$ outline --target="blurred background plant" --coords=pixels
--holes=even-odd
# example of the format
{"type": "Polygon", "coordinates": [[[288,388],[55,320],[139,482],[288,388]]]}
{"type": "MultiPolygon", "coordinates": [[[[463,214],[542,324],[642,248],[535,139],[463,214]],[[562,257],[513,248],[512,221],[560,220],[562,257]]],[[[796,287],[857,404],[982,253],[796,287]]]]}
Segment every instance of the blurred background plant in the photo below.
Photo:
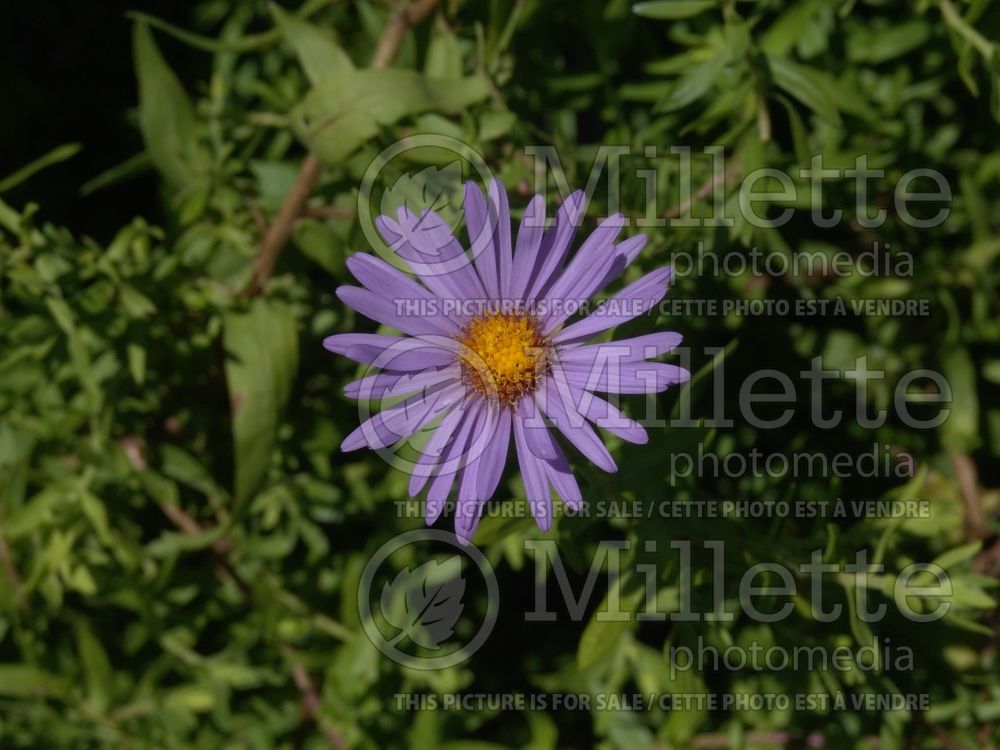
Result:
{"type": "MultiPolygon", "coordinates": [[[[997,742],[1000,705],[996,608],[1000,358],[997,288],[1000,85],[1000,12],[993,2],[873,0],[657,0],[639,3],[425,0],[399,6],[365,0],[312,0],[286,7],[250,0],[196,2],[71,6],[46,2],[1,8],[4,110],[0,130],[0,747],[608,747],[986,747],[997,742]],[[626,215],[711,216],[714,186],[723,185],[733,227],[657,226],[630,279],[680,253],[872,251],[872,241],[913,256],[912,275],[843,277],[684,275],[670,295],[698,299],[928,299],[929,316],[768,317],[691,315],[631,322],[629,333],[667,327],[684,333],[697,379],[682,391],[696,417],[713,417],[712,369],[725,365],[724,409],[735,427],[654,430],[647,446],[612,446],[622,471],[611,477],[576,465],[588,499],[807,498],[916,498],[932,503],[931,519],[559,519],[545,535],[527,518],[485,518],[476,540],[497,568],[502,600],[497,630],[471,662],[440,672],[411,671],[383,658],[360,630],[356,602],[360,572],[374,548],[421,521],[397,513],[406,478],[369,453],[340,454],[339,441],[357,424],[357,407],[340,392],[355,369],[321,349],[323,336],[368,327],[334,298],[346,254],[369,247],[354,213],[363,170],[384,147],[409,134],[430,132],[457,138],[479,151],[523,207],[540,174],[551,190],[586,186],[600,145],[631,145],[618,198],[626,215]],[[956,582],[952,611],[939,623],[916,625],[894,616],[870,627],[853,613],[827,624],[799,613],[773,626],[745,619],[708,623],[524,622],[535,589],[524,538],[554,538],[579,584],[600,540],[628,540],[635,551],[615,588],[631,593],[641,561],[658,561],[662,601],[678,604],[677,560],[667,540],[725,540],[729,581],[758,562],[805,563],[814,548],[835,564],[869,548],[892,574],[913,561],[939,560],[956,582]],[[860,355],[888,375],[868,388],[869,409],[890,407],[898,376],[918,366],[944,371],[955,395],[950,418],[937,430],[913,431],[896,414],[874,431],[849,418],[830,431],[810,425],[808,388],[799,388],[794,420],[781,430],[759,430],[740,420],[739,383],[762,365],[795,375],[821,354],[826,367],[851,367],[860,355]],[[933,707],[925,713],[869,711],[407,711],[396,703],[397,692],[928,693],[933,707]],[[866,230],[855,211],[855,184],[831,181],[823,198],[845,214],[830,230],[812,225],[804,197],[789,224],[764,230],[737,218],[738,179],[765,165],[797,175],[818,152],[827,167],[850,168],[861,153],[884,172],[867,203],[889,210],[883,226],[866,230]],[[889,638],[917,654],[912,670],[669,672],[667,650],[699,639],[718,646],[751,642],[831,647],[889,638]],[[668,456],[700,445],[716,454],[890,451],[912,457],[911,477],[670,477],[668,456]],[[914,230],[892,210],[892,188],[906,171],[925,167],[941,171],[953,189],[949,219],[933,229],[914,230]],[[564,172],[539,172],[525,145],[554,145],[564,172]],[[685,201],[673,146],[691,146],[695,181],[685,201]],[[658,206],[634,171],[656,167],[658,206]],[[720,173],[705,146],[724,146],[727,170],[720,173]]],[[[450,196],[459,180],[433,152],[415,152],[407,169],[382,175],[384,191],[428,190],[408,172],[436,175],[450,196]]],[[[712,609],[711,557],[696,554],[695,600],[712,609]]],[[[824,390],[830,406],[854,414],[856,388],[839,380],[824,390]]],[[[608,181],[597,179],[589,223],[609,210],[608,181]]],[[[524,497],[519,478],[508,471],[500,497],[524,497]]],[[[658,402],[662,417],[677,412],[678,393],[658,402]]],[[[474,625],[486,603],[473,600],[463,619],[474,625]]]]}

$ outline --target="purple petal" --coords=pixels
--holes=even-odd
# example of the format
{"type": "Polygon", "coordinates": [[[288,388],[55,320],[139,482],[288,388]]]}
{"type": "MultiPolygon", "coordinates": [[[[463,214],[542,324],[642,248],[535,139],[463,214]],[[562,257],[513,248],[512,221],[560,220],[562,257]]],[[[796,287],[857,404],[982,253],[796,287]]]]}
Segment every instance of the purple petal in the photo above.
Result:
{"type": "Polygon", "coordinates": [[[509,291],[512,267],[511,217],[507,195],[503,185],[499,179],[493,179],[488,186],[488,195],[497,220],[493,244],[497,257],[499,280],[499,297],[504,298],[511,298],[509,291]]]}
{"type": "Polygon", "coordinates": [[[671,267],[665,267],[645,275],[602,303],[600,307],[584,319],[570,325],[553,336],[553,342],[559,344],[567,344],[586,340],[605,330],[612,328],[645,313],[661,301],[666,294],[672,272],[671,267]]]}
{"type": "Polygon", "coordinates": [[[450,493],[456,477],[468,456],[468,449],[472,442],[471,438],[481,423],[485,411],[482,401],[471,402],[466,410],[464,418],[453,439],[444,452],[441,461],[436,468],[436,472],[428,490],[426,515],[430,516],[433,508],[435,517],[439,515],[450,493]]]}
{"type": "Polygon", "coordinates": [[[466,224],[470,245],[470,252],[475,261],[475,265],[487,295],[494,299],[499,297],[499,280],[496,249],[493,240],[498,219],[495,209],[491,214],[490,208],[494,207],[492,202],[488,206],[481,190],[477,184],[471,181],[465,184],[464,209],[466,224]]]}
{"type": "Polygon", "coordinates": [[[628,417],[613,405],[607,401],[588,391],[577,391],[574,395],[575,402],[588,419],[593,422],[600,428],[609,432],[628,442],[636,444],[644,444],[648,442],[649,437],[644,427],[636,421],[628,417]]]}
{"type": "Polygon", "coordinates": [[[387,372],[370,375],[349,383],[344,388],[345,395],[351,398],[361,400],[378,400],[403,396],[424,389],[451,382],[459,382],[461,378],[461,371],[458,364],[439,369],[431,369],[418,373],[406,372],[399,373],[387,372]]]}
{"type": "Polygon", "coordinates": [[[515,416],[513,424],[516,451],[527,498],[537,525],[544,531],[548,530],[551,524],[552,510],[551,498],[546,475],[545,462],[534,455],[533,451],[529,448],[522,420],[515,416]]]}
{"type": "Polygon", "coordinates": [[[427,211],[418,217],[403,206],[399,211],[396,220],[386,216],[376,218],[376,226],[385,241],[394,252],[406,261],[412,270],[431,291],[442,299],[481,299],[486,294],[470,259],[445,223],[435,212],[427,211]]]}
{"type": "Polygon", "coordinates": [[[603,275],[590,286],[588,297],[600,292],[612,281],[622,274],[625,269],[633,262],[647,242],[648,238],[643,234],[639,234],[622,242],[615,246],[613,261],[603,271],[603,275]]]}
{"type": "MultiPolygon", "coordinates": [[[[467,402],[462,401],[452,411],[448,412],[433,433],[411,469],[411,475],[408,487],[409,496],[414,497],[420,492],[427,480],[432,474],[462,419],[466,411],[467,402]]],[[[434,522],[437,516],[430,517],[432,508],[428,507],[426,512],[429,524],[434,522]]],[[[441,509],[437,509],[438,515],[441,509]]]]}
{"type": "Polygon", "coordinates": [[[470,447],[466,464],[462,472],[454,521],[456,534],[460,542],[467,543],[471,538],[478,523],[482,509],[489,497],[483,497],[479,491],[481,475],[485,468],[484,457],[489,450],[496,434],[501,408],[495,405],[483,405],[479,421],[474,425],[470,438],[470,447]]]}
{"type": "Polygon", "coordinates": [[[567,302],[587,300],[592,294],[592,287],[604,277],[614,263],[617,257],[614,251],[614,241],[626,222],[621,214],[615,214],[602,221],[599,225],[588,237],[559,277],[545,296],[550,303],[554,303],[548,316],[543,322],[544,330],[549,331],[568,317],[571,309],[567,302]]]}
{"type": "Polygon", "coordinates": [[[557,212],[554,223],[544,234],[538,256],[538,262],[533,272],[530,288],[524,298],[529,301],[542,297],[553,281],[554,275],[561,267],[585,210],[585,196],[583,191],[575,191],[566,200],[557,212]]]}
{"type": "Polygon", "coordinates": [[[552,421],[556,428],[590,461],[606,472],[614,472],[618,469],[613,458],[601,439],[579,411],[573,402],[571,389],[560,389],[553,378],[549,378],[543,393],[537,394],[539,406],[552,421]]]}
{"type": "Polygon", "coordinates": [[[614,239],[625,220],[618,214],[604,221],[592,235],[593,243],[589,248],[586,243],[581,249],[581,254],[585,249],[590,251],[583,273],[566,295],[571,299],[587,300],[603,288],[611,280],[618,277],[624,270],[632,253],[630,246],[635,244],[627,240],[619,245],[614,245],[614,239]],[[626,251],[621,250],[622,245],[627,245],[626,251]]]}
{"type": "Polygon", "coordinates": [[[459,332],[459,327],[455,322],[439,314],[434,313],[433,308],[414,310],[413,314],[404,307],[399,307],[391,297],[382,296],[366,289],[352,286],[339,286],[336,291],[337,297],[344,303],[366,317],[410,335],[417,336],[427,334],[454,336],[459,332]]]}
{"type": "Polygon", "coordinates": [[[533,397],[529,396],[520,399],[517,406],[518,410],[514,420],[521,423],[526,445],[535,456],[545,460],[553,460],[556,456],[548,436],[548,427],[537,410],[537,406],[533,397]]]}
{"type": "Polygon", "coordinates": [[[574,510],[582,509],[583,501],[579,486],[562,451],[558,446],[554,438],[550,435],[551,441],[555,444],[558,455],[554,461],[544,462],[546,476],[564,503],[574,510]]]}
{"type": "Polygon", "coordinates": [[[500,407],[498,416],[496,429],[492,439],[482,457],[481,462],[478,491],[478,496],[487,501],[492,498],[500,481],[506,462],[510,439],[512,416],[512,410],[500,407]]]}
{"type": "Polygon", "coordinates": [[[600,369],[572,364],[565,364],[553,368],[553,376],[561,383],[563,378],[571,388],[622,394],[643,394],[662,391],[670,386],[690,379],[690,374],[686,369],[670,364],[643,361],[627,363],[608,363],[600,369]]]}
{"type": "Polygon", "coordinates": [[[683,336],[674,332],[659,332],[632,338],[612,341],[570,348],[562,347],[557,350],[560,362],[587,365],[592,365],[599,361],[622,362],[632,362],[659,357],[671,351],[681,343],[683,336]]]}
{"type": "Polygon", "coordinates": [[[346,261],[347,268],[364,287],[377,294],[391,298],[424,300],[434,298],[429,292],[412,278],[403,272],[371,254],[361,252],[349,256],[346,261]]]}
{"type": "Polygon", "coordinates": [[[457,342],[452,337],[402,337],[363,333],[346,333],[327,337],[323,342],[324,348],[362,364],[374,364],[381,369],[396,371],[414,371],[446,366],[456,360],[457,342]]]}
{"type": "Polygon", "coordinates": [[[532,273],[536,265],[544,229],[546,216],[544,198],[540,195],[535,195],[526,208],[518,230],[510,284],[508,291],[509,297],[513,299],[522,299],[532,280],[532,273]]]}
{"type": "Polygon", "coordinates": [[[373,449],[385,448],[413,434],[448,410],[465,395],[465,387],[459,384],[448,386],[439,386],[411,397],[402,402],[389,406],[365,421],[343,440],[341,447],[341,451],[351,451],[366,446],[373,449]]]}
{"type": "Polygon", "coordinates": [[[639,234],[633,237],[629,238],[614,246],[613,251],[613,261],[607,264],[604,274],[593,282],[585,291],[590,293],[586,296],[591,296],[602,290],[612,281],[616,278],[634,261],[648,241],[648,237],[644,234],[639,234]]]}

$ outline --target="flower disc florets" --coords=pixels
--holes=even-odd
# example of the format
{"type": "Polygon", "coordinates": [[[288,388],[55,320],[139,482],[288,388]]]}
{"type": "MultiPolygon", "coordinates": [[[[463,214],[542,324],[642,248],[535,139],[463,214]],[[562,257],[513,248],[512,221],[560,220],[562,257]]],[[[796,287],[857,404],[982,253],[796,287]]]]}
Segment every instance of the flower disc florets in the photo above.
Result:
{"type": "Polygon", "coordinates": [[[534,318],[526,315],[502,314],[487,314],[472,319],[464,328],[458,339],[465,346],[460,356],[465,381],[486,398],[511,406],[520,398],[531,393],[535,390],[547,367],[549,345],[542,335],[534,318]]]}

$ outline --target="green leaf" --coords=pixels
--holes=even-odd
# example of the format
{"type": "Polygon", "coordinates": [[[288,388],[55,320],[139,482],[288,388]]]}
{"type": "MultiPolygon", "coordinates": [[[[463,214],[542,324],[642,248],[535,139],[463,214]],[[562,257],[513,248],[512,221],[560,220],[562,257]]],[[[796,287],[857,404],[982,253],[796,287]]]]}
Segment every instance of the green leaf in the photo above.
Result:
{"type": "Polygon", "coordinates": [[[979,444],[979,414],[980,410],[976,388],[976,376],[975,369],[967,349],[963,347],[955,347],[942,353],[944,375],[948,382],[952,393],[949,416],[940,427],[942,443],[950,449],[959,452],[975,449],[979,444]]]}
{"type": "Polygon", "coordinates": [[[675,86],[661,104],[657,105],[658,110],[668,112],[682,108],[696,101],[707,94],[717,80],[726,63],[725,56],[719,55],[705,62],[699,64],[679,79],[675,86]]]}
{"type": "Polygon", "coordinates": [[[842,125],[842,121],[826,80],[819,72],[811,68],[780,57],[768,56],[768,62],[776,85],[808,107],[830,123],[838,126],[842,125]]]}
{"type": "Polygon", "coordinates": [[[16,697],[62,697],[68,692],[70,684],[68,679],[51,674],[31,665],[19,663],[0,664],[0,695],[16,697]]]}
{"type": "Polygon", "coordinates": [[[143,151],[114,166],[107,169],[89,180],[80,187],[80,195],[85,197],[115,185],[132,179],[149,170],[152,163],[148,152],[143,151]]]}
{"type": "Polygon", "coordinates": [[[436,24],[428,50],[424,70],[425,74],[431,78],[457,79],[462,77],[463,69],[461,49],[457,37],[447,26],[436,24]]]}
{"type": "Polygon", "coordinates": [[[306,256],[334,276],[341,276],[345,263],[345,254],[342,240],[338,237],[323,223],[317,220],[306,218],[298,221],[293,232],[293,240],[296,247],[306,256]]]}
{"type": "Polygon", "coordinates": [[[660,20],[673,20],[687,18],[697,15],[718,5],[714,0],[650,0],[632,5],[632,10],[635,14],[648,18],[660,20]]]}
{"type": "Polygon", "coordinates": [[[57,324],[66,336],[68,349],[75,373],[87,397],[89,408],[95,412],[99,409],[102,398],[102,394],[95,375],[92,360],[82,332],[76,325],[74,313],[68,304],[63,299],[56,297],[48,297],[46,301],[46,305],[57,324]]]}
{"type": "Polygon", "coordinates": [[[200,157],[194,109],[183,88],[159,52],[148,25],[144,22],[136,22],[133,32],[134,59],[139,87],[139,124],[150,157],[156,169],[175,187],[184,187],[197,178],[199,171],[200,157]]]}
{"type": "Polygon", "coordinates": [[[107,653],[88,622],[80,619],[75,622],[77,650],[83,667],[88,700],[95,711],[101,715],[106,711],[111,701],[112,668],[107,653]]]}
{"type": "Polygon", "coordinates": [[[852,61],[876,64],[897,58],[923,45],[931,35],[931,27],[924,19],[914,19],[907,22],[883,28],[869,30],[870,34],[860,34],[849,37],[848,56],[852,61]]]}
{"type": "Polygon", "coordinates": [[[517,116],[509,110],[497,108],[485,111],[479,121],[479,139],[484,142],[499,138],[507,134],[517,122],[517,116]]]}
{"type": "Polygon", "coordinates": [[[642,590],[625,591],[631,579],[627,574],[616,577],[602,603],[594,613],[586,626],[578,644],[576,658],[577,669],[583,671],[599,663],[622,647],[626,642],[626,635],[635,628],[635,609],[642,590]],[[613,601],[618,601],[620,612],[613,612],[611,605],[613,601]]]}
{"type": "Polygon", "coordinates": [[[989,610],[996,606],[996,602],[984,591],[967,577],[952,576],[952,601],[956,607],[989,610]]]}
{"type": "Polygon", "coordinates": [[[104,544],[110,546],[113,542],[106,508],[102,500],[88,490],[82,490],[79,497],[79,501],[83,512],[93,526],[98,536],[104,544]]]}
{"type": "Polygon", "coordinates": [[[793,49],[797,41],[801,38],[803,27],[813,21],[817,10],[817,3],[807,1],[790,5],[767,29],[760,38],[759,45],[761,50],[769,55],[784,57],[793,49]]]}
{"type": "Polygon", "coordinates": [[[326,163],[337,164],[380,131],[379,127],[393,124],[404,117],[427,111],[456,112],[488,97],[490,93],[488,81],[482,75],[449,80],[430,78],[411,70],[396,69],[335,71],[308,94],[293,111],[292,117],[299,136],[326,163]]]}
{"type": "Polygon", "coordinates": [[[296,322],[287,306],[274,300],[255,299],[247,311],[232,311],[226,315],[224,326],[224,343],[227,355],[226,374],[232,413],[232,429],[235,448],[235,471],[234,492],[237,503],[245,501],[258,489],[268,470],[281,412],[288,398],[297,367],[298,347],[296,322]]]}
{"type": "Polygon", "coordinates": [[[933,560],[933,564],[937,565],[947,570],[956,567],[976,555],[982,547],[982,541],[978,541],[960,546],[942,554],[933,560]]]}
{"type": "Polygon", "coordinates": [[[161,469],[163,474],[196,490],[207,496],[217,495],[219,491],[212,476],[196,458],[188,452],[173,444],[163,443],[161,449],[162,464],[161,469]]]}
{"type": "Polygon", "coordinates": [[[194,533],[170,532],[165,532],[146,546],[146,551],[152,558],[163,558],[186,552],[206,549],[216,542],[226,534],[226,528],[218,524],[194,533]]]}
{"type": "Polygon", "coordinates": [[[146,350],[143,346],[133,343],[129,343],[127,347],[127,356],[129,371],[135,383],[140,386],[145,382],[146,366],[146,350]]]}
{"type": "Polygon", "coordinates": [[[272,3],[270,9],[285,38],[294,50],[307,77],[312,84],[317,84],[334,71],[353,70],[354,66],[349,56],[339,45],[331,34],[320,28],[284,11],[277,5],[272,3]]]}

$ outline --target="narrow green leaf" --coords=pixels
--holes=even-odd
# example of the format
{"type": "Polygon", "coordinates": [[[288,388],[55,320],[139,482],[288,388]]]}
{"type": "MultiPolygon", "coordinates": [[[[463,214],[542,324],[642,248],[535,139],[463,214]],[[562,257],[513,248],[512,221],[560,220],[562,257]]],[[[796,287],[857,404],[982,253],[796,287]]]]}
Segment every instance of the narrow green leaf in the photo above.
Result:
{"type": "Polygon", "coordinates": [[[836,105],[828,89],[820,78],[817,71],[781,57],[769,56],[768,62],[776,85],[814,111],[818,115],[832,124],[840,126],[842,121],[836,105]]]}
{"type": "Polygon", "coordinates": [[[78,143],[69,143],[57,147],[44,155],[36,159],[0,181],[0,193],[7,191],[27,180],[34,175],[44,169],[72,158],[82,149],[82,145],[78,143]]]}
{"type": "Polygon", "coordinates": [[[80,619],[75,622],[77,651],[83,668],[88,700],[94,710],[99,714],[104,714],[111,702],[112,668],[106,651],[87,621],[80,619]]]}
{"type": "Polygon", "coordinates": [[[720,55],[697,65],[679,79],[677,83],[657,109],[666,112],[677,110],[695,102],[709,92],[725,66],[726,61],[724,57],[720,55]]]}
{"type": "Polygon", "coordinates": [[[978,553],[982,547],[982,541],[977,541],[957,547],[944,553],[933,560],[933,564],[937,565],[947,570],[956,567],[961,564],[970,559],[978,553]]]}
{"type": "Polygon", "coordinates": [[[963,347],[955,347],[943,353],[943,369],[952,393],[952,400],[948,417],[940,427],[943,445],[960,452],[975,449],[979,444],[979,414],[980,410],[976,388],[976,376],[975,369],[967,349],[963,347]]]}
{"type": "Polygon", "coordinates": [[[141,152],[104,171],[87,181],[80,189],[80,195],[84,197],[138,176],[148,170],[152,164],[149,153],[141,152]]]}
{"type": "Polygon", "coordinates": [[[21,663],[0,664],[0,695],[16,697],[62,697],[68,692],[70,683],[67,679],[53,675],[37,667],[21,663]]]}

